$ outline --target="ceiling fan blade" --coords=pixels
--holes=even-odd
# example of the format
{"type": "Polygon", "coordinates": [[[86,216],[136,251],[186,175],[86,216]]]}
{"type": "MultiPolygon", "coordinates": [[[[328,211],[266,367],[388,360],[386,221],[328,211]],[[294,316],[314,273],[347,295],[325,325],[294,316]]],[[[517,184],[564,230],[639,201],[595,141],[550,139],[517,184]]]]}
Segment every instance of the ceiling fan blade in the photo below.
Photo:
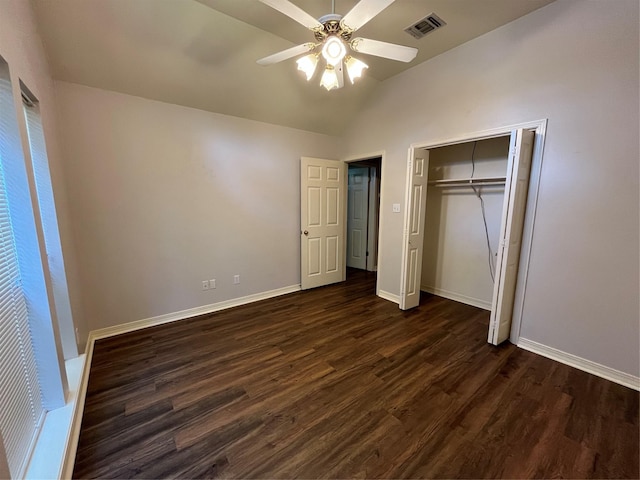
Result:
{"type": "Polygon", "coordinates": [[[312,30],[323,29],[323,25],[316,19],[297,6],[286,0],[258,0],[291,18],[306,27],[312,30]]]}
{"type": "Polygon", "coordinates": [[[306,43],[276,53],[258,60],[257,61],[258,65],[266,66],[274,64],[288,59],[308,52],[315,48],[315,44],[311,43],[306,43]]]}
{"type": "Polygon", "coordinates": [[[342,28],[350,32],[353,32],[362,27],[383,10],[396,0],[361,0],[343,17],[340,23],[342,28]]]}
{"type": "Polygon", "coordinates": [[[410,47],[374,40],[363,38],[356,38],[350,41],[351,48],[357,52],[376,56],[404,62],[410,62],[415,58],[418,52],[417,48],[410,47]]]}

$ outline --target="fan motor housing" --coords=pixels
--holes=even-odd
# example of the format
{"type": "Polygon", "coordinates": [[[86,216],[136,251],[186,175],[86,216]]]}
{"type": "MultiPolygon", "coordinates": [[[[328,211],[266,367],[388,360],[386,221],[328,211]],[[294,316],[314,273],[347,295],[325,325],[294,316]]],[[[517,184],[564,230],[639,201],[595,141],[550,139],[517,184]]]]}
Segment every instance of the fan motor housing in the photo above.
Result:
{"type": "Polygon", "coordinates": [[[333,35],[338,36],[348,43],[351,37],[351,32],[344,31],[340,23],[342,16],[338,14],[328,14],[319,18],[319,22],[323,24],[323,30],[315,32],[315,37],[318,42],[323,42],[328,36],[333,35]]]}

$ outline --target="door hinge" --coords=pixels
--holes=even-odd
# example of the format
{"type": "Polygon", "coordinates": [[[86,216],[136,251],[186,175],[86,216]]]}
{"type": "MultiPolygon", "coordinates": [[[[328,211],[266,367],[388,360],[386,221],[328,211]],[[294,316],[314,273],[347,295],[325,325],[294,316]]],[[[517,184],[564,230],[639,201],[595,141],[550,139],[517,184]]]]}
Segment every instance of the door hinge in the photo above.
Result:
{"type": "Polygon", "coordinates": [[[366,254],[367,258],[369,256],[369,252],[367,250],[366,254]]]}

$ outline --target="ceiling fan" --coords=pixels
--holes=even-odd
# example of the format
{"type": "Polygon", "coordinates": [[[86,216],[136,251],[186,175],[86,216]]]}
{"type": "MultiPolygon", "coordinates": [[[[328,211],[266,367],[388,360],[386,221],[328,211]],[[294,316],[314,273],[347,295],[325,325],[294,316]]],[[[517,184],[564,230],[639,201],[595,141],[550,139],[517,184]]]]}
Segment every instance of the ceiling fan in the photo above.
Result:
{"type": "Polygon", "coordinates": [[[354,52],[405,62],[410,62],[416,57],[418,49],[360,37],[352,38],[354,33],[392,3],[396,0],[361,0],[344,16],[335,13],[335,0],[332,1],[332,12],[317,19],[312,16],[288,0],[258,0],[308,28],[314,33],[316,42],[308,42],[265,57],[256,62],[260,65],[267,66],[308,53],[297,60],[298,68],[306,74],[307,81],[311,79],[315,73],[320,55],[326,62],[326,67],[319,84],[329,90],[340,88],[344,85],[344,67],[346,70],[351,82],[362,75],[362,71],[369,66],[349,54],[348,49],[354,52]]]}

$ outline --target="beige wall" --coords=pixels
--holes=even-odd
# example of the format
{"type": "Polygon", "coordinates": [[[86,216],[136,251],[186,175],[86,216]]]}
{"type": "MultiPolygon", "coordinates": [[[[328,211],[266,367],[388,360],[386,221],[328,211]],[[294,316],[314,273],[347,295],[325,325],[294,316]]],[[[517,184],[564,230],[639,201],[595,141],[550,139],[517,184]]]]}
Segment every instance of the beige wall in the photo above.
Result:
{"type": "Polygon", "coordinates": [[[299,251],[300,220],[299,165],[301,156],[338,158],[340,141],[336,138],[202,111],[58,81],[56,85],[60,116],[61,135],[69,177],[68,185],[82,283],[85,288],[84,339],[89,330],[130,322],[294,285],[300,284],[299,251]],[[216,278],[216,290],[201,291],[201,281],[216,278]],[[234,274],[240,274],[241,284],[232,285],[234,274]]]}
{"type": "Polygon", "coordinates": [[[361,113],[347,137],[347,155],[385,149],[382,218],[384,229],[382,241],[381,289],[394,293],[399,293],[402,215],[391,213],[391,203],[404,203],[407,148],[414,142],[430,143],[488,129],[544,118],[549,119],[522,322],[523,337],[633,375],[640,374],[639,343],[638,132],[639,79],[638,4],[636,0],[605,2],[594,0],[561,0],[418,66],[386,82],[361,113]]]}

